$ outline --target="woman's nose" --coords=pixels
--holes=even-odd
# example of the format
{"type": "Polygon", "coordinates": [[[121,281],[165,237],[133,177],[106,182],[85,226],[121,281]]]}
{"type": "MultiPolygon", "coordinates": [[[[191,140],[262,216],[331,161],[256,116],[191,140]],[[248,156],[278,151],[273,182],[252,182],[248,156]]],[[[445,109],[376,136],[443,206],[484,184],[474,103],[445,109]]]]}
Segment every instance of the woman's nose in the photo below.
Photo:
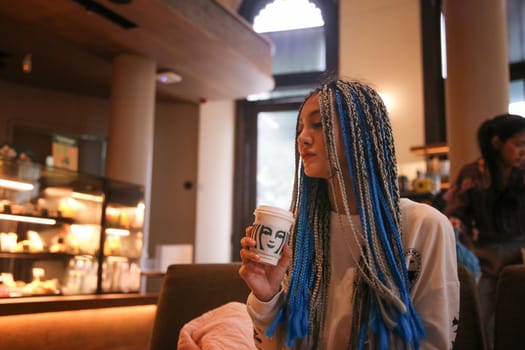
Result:
{"type": "Polygon", "coordinates": [[[312,138],[308,134],[303,131],[298,135],[297,141],[299,145],[310,145],[312,142],[312,138]]]}

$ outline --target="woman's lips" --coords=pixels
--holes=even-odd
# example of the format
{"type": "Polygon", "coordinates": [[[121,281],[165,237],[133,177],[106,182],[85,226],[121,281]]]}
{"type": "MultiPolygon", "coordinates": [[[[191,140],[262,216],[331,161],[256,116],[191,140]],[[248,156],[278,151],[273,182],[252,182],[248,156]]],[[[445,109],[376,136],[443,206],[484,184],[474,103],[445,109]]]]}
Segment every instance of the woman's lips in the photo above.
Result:
{"type": "Polygon", "coordinates": [[[305,153],[301,155],[301,156],[303,160],[304,161],[305,161],[315,156],[315,154],[313,153],[305,153]]]}

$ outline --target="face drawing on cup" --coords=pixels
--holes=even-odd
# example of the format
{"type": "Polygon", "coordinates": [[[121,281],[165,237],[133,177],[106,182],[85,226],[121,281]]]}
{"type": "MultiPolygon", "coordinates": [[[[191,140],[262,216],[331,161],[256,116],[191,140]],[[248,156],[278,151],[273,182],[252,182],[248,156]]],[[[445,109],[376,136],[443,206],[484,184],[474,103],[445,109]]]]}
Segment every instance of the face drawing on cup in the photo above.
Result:
{"type": "Polygon", "coordinates": [[[271,227],[259,224],[255,224],[253,229],[254,235],[256,242],[256,248],[262,251],[267,251],[273,254],[280,255],[284,246],[287,236],[287,232],[280,230],[272,230],[271,227]]]}

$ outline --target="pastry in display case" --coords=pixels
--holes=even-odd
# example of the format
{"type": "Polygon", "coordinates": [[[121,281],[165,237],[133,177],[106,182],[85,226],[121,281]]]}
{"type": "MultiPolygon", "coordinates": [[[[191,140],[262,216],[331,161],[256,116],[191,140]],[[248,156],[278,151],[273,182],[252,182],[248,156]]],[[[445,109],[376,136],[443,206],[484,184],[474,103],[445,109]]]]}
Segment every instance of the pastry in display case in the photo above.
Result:
{"type": "Polygon", "coordinates": [[[67,295],[115,292],[138,292],[140,287],[140,259],[143,241],[144,209],[144,194],[141,186],[116,181],[57,168],[48,167],[28,161],[15,161],[0,159],[0,297],[14,297],[44,295],[67,295]]]}

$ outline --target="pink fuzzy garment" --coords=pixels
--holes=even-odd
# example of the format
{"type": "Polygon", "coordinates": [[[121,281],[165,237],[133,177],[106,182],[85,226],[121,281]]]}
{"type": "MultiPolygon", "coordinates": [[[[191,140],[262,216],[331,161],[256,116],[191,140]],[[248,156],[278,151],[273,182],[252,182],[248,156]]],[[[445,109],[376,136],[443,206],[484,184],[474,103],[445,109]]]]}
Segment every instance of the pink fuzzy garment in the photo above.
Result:
{"type": "Polygon", "coordinates": [[[179,334],[178,350],[228,350],[237,349],[256,350],[253,339],[253,328],[251,319],[247,312],[245,304],[237,302],[231,302],[214,309],[213,309],[190,321],[184,325],[179,334]]]}

